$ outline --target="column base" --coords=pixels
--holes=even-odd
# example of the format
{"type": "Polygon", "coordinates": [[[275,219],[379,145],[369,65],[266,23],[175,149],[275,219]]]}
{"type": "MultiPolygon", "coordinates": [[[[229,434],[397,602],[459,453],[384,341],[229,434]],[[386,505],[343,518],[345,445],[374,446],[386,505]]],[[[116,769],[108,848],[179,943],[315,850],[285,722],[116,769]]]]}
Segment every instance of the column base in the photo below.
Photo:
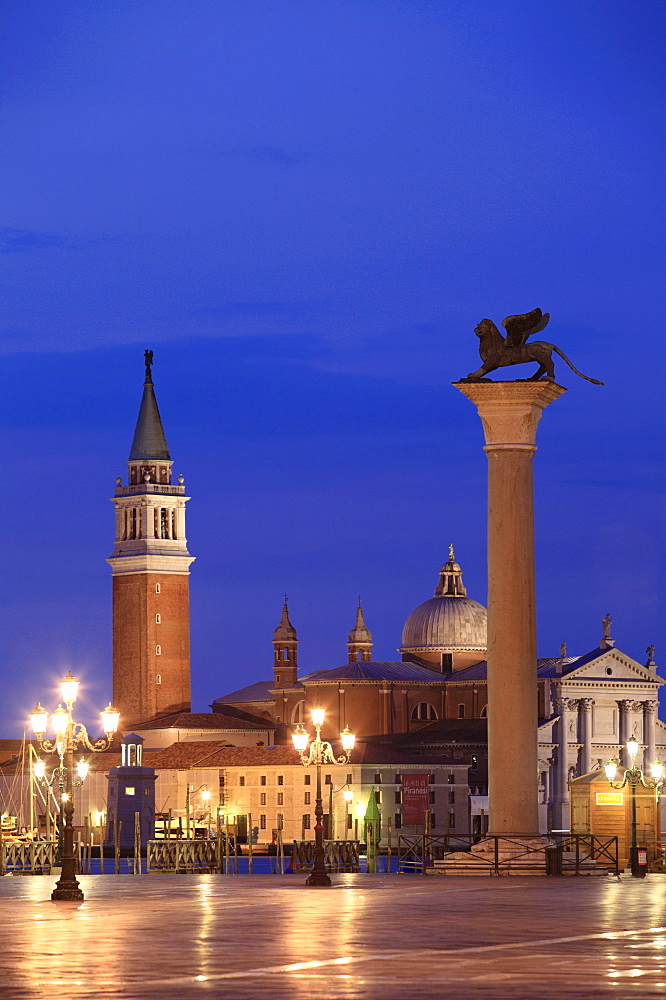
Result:
{"type": "Polygon", "coordinates": [[[305,884],[308,886],[321,886],[328,887],[332,885],[330,877],[325,873],[313,872],[307,879],[305,884]]]}

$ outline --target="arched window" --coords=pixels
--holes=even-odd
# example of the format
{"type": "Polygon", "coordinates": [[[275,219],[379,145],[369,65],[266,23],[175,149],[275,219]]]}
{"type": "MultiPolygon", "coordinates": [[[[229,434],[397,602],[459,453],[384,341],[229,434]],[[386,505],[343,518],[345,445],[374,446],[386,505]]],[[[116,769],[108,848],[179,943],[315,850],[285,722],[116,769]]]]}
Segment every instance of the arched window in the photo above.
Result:
{"type": "Polygon", "coordinates": [[[481,710],[480,715],[481,718],[487,718],[487,711],[488,707],[486,703],[481,710]]]}
{"type": "Polygon", "coordinates": [[[292,723],[302,724],[303,720],[305,699],[298,701],[294,708],[292,714],[292,723]]]}
{"type": "Polygon", "coordinates": [[[160,656],[162,652],[161,649],[161,645],[157,644],[155,650],[155,654],[156,656],[160,656]]]}
{"type": "Polygon", "coordinates": [[[415,706],[412,712],[411,717],[412,721],[435,721],[438,717],[434,707],[429,703],[423,702],[415,706]]]}
{"type": "Polygon", "coordinates": [[[155,681],[155,683],[160,686],[162,681],[161,674],[156,674],[155,681]]]}

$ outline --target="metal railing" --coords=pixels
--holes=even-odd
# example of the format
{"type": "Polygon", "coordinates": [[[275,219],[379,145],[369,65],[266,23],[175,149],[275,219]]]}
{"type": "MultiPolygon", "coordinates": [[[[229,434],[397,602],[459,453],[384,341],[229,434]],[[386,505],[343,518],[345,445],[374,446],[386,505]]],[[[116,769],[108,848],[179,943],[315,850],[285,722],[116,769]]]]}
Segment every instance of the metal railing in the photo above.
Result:
{"type": "MultiPolygon", "coordinates": [[[[324,840],[324,847],[326,870],[334,872],[359,872],[359,841],[343,840],[324,840]]],[[[292,867],[294,871],[312,869],[314,862],[314,841],[293,841],[292,867]]]]}
{"type": "Polygon", "coordinates": [[[481,841],[477,836],[449,835],[400,836],[398,844],[398,871],[403,873],[434,874],[487,874],[492,875],[513,874],[578,875],[597,873],[619,875],[618,838],[614,836],[597,836],[586,834],[549,835],[541,841],[535,837],[513,836],[484,836],[481,841]]]}
{"type": "Polygon", "coordinates": [[[2,841],[0,845],[0,875],[3,876],[9,873],[24,874],[48,874],[55,865],[58,846],[57,841],[7,842],[2,841]]]}

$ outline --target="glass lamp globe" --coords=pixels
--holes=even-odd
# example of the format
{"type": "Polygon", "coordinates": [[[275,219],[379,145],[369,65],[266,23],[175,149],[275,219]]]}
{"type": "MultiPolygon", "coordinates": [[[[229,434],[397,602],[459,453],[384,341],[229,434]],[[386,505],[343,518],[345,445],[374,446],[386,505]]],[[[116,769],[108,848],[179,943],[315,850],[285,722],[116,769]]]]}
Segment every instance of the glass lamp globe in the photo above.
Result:
{"type": "Polygon", "coordinates": [[[66,732],[69,719],[69,713],[60,705],[51,716],[51,723],[56,736],[61,736],[66,732]]]}
{"type": "Polygon", "coordinates": [[[637,756],[638,750],[639,745],[636,739],[633,738],[627,741],[626,746],[628,752],[632,760],[637,756]]]}
{"type": "Polygon", "coordinates": [[[615,761],[609,760],[604,766],[605,773],[608,780],[612,782],[615,778],[617,773],[617,766],[615,761]]]}
{"type": "Polygon", "coordinates": [[[654,779],[659,780],[663,779],[664,773],[664,765],[658,761],[654,761],[651,766],[651,775],[654,779]]]}
{"type": "Polygon", "coordinates": [[[319,726],[323,725],[325,716],[325,710],[321,708],[312,709],[311,714],[312,721],[315,726],[319,726]]]}
{"type": "Polygon", "coordinates": [[[307,748],[309,738],[307,731],[302,727],[300,727],[292,733],[292,738],[295,749],[300,752],[304,752],[307,748]]]}
{"type": "Polygon", "coordinates": [[[106,709],[101,714],[104,731],[107,736],[114,734],[118,730],[120,715],[113,707],[110,702],[106,709]]]}
{"type": "Polygon", "coordinates": [[[33,765],[33,775],[39,779],[45,778],[46,765],[44,761],[38,758],[33,765]]]}
{"type": "Polygon", "coordinates": [[[77,698],[79,683],[73,676],[69,670],[67,675],[60,683],[63,701],[66,703],[74,702],[77,698]]]}
{"type": "Polygon", "coordinates": [[[38,703],[29,717],[30,719],[31,726],[35,734],[39,736],[43,735],[46,731],[48,723],[48,715],[45,709],[38,703]]]}
{"type": "Polygon", "coordinates": [[[348,753],[354,748],[355,742],[355,734],[351,733],[348,726],[340,733],[340,737],[343,749],[348,753]]]}
{"type": "Polygon", "coordinates": [[[87,777],[89,770],[89,762],[82,757],[77,763],[77,771],[79,778],[84,779],[87,777]]]}

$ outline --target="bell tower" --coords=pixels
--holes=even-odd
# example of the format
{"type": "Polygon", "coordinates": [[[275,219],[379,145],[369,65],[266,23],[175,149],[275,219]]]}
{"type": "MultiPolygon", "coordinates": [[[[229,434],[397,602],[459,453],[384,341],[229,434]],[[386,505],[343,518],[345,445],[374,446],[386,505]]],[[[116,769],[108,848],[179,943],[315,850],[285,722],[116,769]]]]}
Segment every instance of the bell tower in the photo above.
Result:
{"type": "Polygon", "coordinates": [[[297,654],[298,639],[296,630],[289,620],[287,594],[285,597],[281,619],[273,634],[274,658],[273,670],[274,674],[274,688],[290,687],[297,682],[298,677],[297,654]]]}
{"type": "Polygon", "coordinates": [[[128,462],[127,484],[118,476],[112,501],[115,506],[115,545],[109,561],[112,571],[113,593],[113,698],[121,717],[121,728],[125,731],[136,723],[154,719],[174,712],[190,711],[189,568],[194,559],[188,552],[185,533],[185,487],[182,475],[172,484],[172,464],[157,404],[151,372],[153,351],[146,351],[143,394],[128,462]]]}

